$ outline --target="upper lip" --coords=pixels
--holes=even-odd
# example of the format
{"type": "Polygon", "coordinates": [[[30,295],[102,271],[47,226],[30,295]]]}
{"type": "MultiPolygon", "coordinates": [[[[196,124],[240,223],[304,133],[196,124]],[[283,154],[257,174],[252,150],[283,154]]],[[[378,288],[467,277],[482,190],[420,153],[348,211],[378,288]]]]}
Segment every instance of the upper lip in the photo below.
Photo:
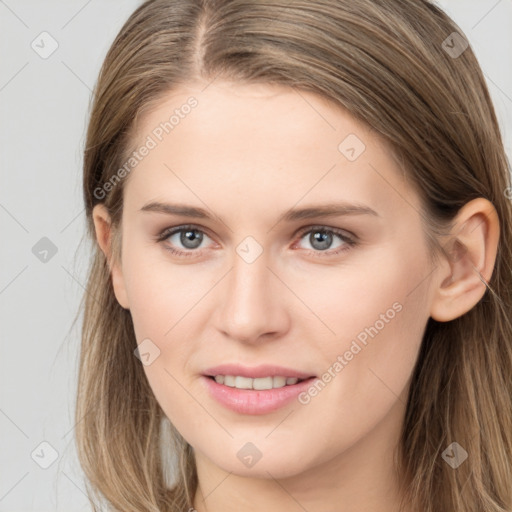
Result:
{"type": "Polygon", "coordinates": [[[209,376],[225,375],[236,376],[240,376],[250,378],[259,378],[271,376],[295,377],[301,379],[306,379],[314,376],[314,375],[297,370],[275,365],[261,365],[253,367],[249,367],[238,364],[230,364],[228,363],[209,368],[204,371],[204,375],[209,376]]]}

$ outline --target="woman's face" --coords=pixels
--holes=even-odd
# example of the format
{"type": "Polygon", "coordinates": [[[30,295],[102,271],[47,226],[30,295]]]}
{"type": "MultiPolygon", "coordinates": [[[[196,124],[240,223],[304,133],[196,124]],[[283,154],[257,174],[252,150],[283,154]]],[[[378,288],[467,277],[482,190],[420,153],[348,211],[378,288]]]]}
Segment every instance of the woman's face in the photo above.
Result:
{"type": "Polygon", "coordinates": [[[122,264],[113,270],[116,297],[131,312],[146,376],[163,411],[193,448],[198,460],[237,474],[280,478],[300,474],[323,463],[347,459],[365,445],[367,458],[394,447],[405,409],[406,393],[432,303],[431,268],[419,212],[419,198],[403,178],[396,163],[376,133],[316,95],[279,87],[233,84],[218,81],[208,86],[182,87],[144,118],[138,132],[136,165],[126,178],[122,224],[122,264]]]}

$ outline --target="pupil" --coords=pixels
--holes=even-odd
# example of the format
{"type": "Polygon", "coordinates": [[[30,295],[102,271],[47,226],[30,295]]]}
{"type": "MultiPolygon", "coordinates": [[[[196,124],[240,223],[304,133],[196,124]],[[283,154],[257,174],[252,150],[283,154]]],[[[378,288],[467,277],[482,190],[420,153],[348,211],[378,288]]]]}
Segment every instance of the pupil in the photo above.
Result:
{"type": "Polygon", "coordinates": [[[323,231],[318,231],[311,234],[310,239],[311,245],[316,248],[320,250],[324,250],[328,248],[331,244],[332,240],[332,235],[323,231]],[[318,242],[320,246],[314,246],[318,242]]]}
{"type": "Polygon", "coordinates": [[[199,246],[202,240],[202,234],[198,234],[197,230],[188,230],[182,232],[181,237],[181,242],[185,247],[193,249],[199,246]]]}

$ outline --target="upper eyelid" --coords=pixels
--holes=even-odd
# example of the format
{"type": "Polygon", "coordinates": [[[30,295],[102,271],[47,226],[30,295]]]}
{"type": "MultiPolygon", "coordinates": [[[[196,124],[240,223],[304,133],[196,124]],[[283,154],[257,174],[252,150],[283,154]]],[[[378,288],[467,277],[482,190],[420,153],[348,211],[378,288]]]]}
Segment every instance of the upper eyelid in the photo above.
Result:
{"type": "Polygon", "coordinates": [[[179,225],[163,229],[157,234],[157,238],[165,239],[173,235],[182,231],[191,230],[195,230],[206,234],[209,238],[213,239],[213,237],[209,234],[209,230],[200,226],[195,225],[191,224],[187,224],[185,225],[179,225]]]}
{"type": "Polygon", "coordinates": [[[345,229],[332,227],[320,224],[314,224],[316,225],[311,225],[300,229],[296,231],[295,236],[300,234],[304,234],[310,231],[316,230],[319,231],[323,230],[328,232],[332,232],[338,236],[342,236],[353,239],[355,239],[358,237],[355,234],[345,229]]]}

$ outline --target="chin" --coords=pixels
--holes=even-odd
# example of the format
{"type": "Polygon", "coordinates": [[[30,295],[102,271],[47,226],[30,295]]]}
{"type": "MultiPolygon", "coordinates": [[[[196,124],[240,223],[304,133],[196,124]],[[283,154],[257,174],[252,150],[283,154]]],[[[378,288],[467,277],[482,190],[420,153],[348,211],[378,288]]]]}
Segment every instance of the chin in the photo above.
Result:
{"type": "Polygon", "coordinates": [[[280,448],[269,443],[267,447],[257,451],[257,443],[252,444],[235,442],[233,448],[222,449],[215,453],[203,453],[214,465],[229,473],[242,477],[259,478],[265,479],[272,478],[281,479],[295,476],[311,468],[314,464],[313,458],[306,456],[300,446],[294,447],[281,446],[280,448]]]}

